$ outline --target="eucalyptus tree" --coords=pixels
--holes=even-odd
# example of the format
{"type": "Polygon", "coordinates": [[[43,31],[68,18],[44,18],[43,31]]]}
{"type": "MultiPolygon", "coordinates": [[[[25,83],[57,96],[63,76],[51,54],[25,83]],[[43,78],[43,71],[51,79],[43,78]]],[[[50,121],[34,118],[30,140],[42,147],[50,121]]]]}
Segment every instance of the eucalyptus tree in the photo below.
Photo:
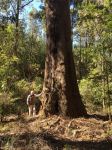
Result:
{"type": "Polygon", "coordinates": [[[70,13],[69,6],[69,1],[59,0],[47,0],[45,4],[46,10],[46,54],[45,69],[45,73],[43,91],[44,91],[43,96],[43,101],[44,111],[46,115],[51,114],[58,114],[66,116],[73,117],[83,116],[87,114],[86,110],[81,100],[81,98],[78,87],[74,63],[72,50],[71,31],[70,13]]]}

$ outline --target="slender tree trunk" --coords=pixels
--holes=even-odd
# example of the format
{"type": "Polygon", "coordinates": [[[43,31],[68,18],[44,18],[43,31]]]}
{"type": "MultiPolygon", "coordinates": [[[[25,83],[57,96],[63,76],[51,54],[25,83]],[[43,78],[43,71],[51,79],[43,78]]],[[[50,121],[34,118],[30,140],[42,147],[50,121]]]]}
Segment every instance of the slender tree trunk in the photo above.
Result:
{"type": "Polygon", "coordinates": [[[106,96],[104,95],[106,94],[105,91],[106,86],[105,88],[106,83],[105,82],[104,69],[104,58],[103,58],[101,53],[100,52],[101,62],[101,67],[102,81],[102,89],[103,101],[102,102],[103,112],[107,111],[106,110],[106,103],[105,98],[106,96]]]}
{"type": "Polygon", "coordinates": [[[83,104],[81,100],[81,98],[78,87],[75,70],[72,51],[71,32],[70,16],[69,7],[69,1],[61,0],[47,0],[46,3],[46,18],[47,44],[46,56],[45,69],[45,74],[43,92],[44,90],[43,98],[44,102],[43,103],[43,109],[46,115],[49,114],[60,114],[66,116],[74,117],[83,116],[87,114],[87,113],[83,104]]]}
{"type": "Polygon", "coordinates": [[[108,70],[109,68],[108,64],[106,60],[106,56],[104,46],[103,48],[103,64],[104,78],[104,87],[105,85],[104,90],[104,94],[106,95],[107,99],[107,110],[109,118],[109,120],[112,120],[111,115],[111,100],[110,93],[109,80],[109,74],[108,70]]]}
{"type": "Polygon", "coordinates": [[[82,42],[81,38],[81,34],[80,36],[80,45],[79,49],[80,47],[79,56],[79,78],[81,81],[82,77],[82,69],[81,65],[82,61],[82,47],[81,40],[82,42]]]}
{"type": "Polygon", "coordinates": [[[102,80],[103,92],[103,110],[105,113],[106,109],[106,103],[105,96],[106,98],[105,90],[106,86],[105,88],[106,85],[104,77],[102,80]]]}
{"type": "Polygon", "coordinates": [[[106,78],[107,89],[107,93],[108,107],[108,112],[109,120],[112,120],[111,115],[111,102],[110,91],[109,82],[109,78],[108,67],[106,63],[106,74],[105,72],[106,78]]]}
{"type": "Polygon", "coordinates": [[[18,42],[19,36],[19,10],[20,4],[20,0],[17,0],[17,4],[16,8],[17,6],[16,11],[15,17],[16,19],[15,28],[16,26],[15,31],[15,41],[14,50],[14,54],[17,56],[18,43],[19,41],[18,42]]]}

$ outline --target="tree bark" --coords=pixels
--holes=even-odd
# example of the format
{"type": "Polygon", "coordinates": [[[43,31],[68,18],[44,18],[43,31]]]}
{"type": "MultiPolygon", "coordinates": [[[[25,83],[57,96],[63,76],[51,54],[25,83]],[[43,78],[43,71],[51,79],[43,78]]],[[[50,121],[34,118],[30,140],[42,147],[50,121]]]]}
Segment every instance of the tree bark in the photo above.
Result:
{"type": "Polygon", "coordinates": [[[65,116],[74,117],[83,116],[87,114],[86,110],[81,100],[81,97],[79,91],[77,82],[75,69],[72,51],[71,30],[70,16],[69,5],[69,1],[61,0],[46,0],[46,30],[47,34],[46,45],[47,43],[46,52],[45,72],[43,92],[44,90],[43,97],[43,109],[46,115],[51,114],[59,114],[65,116]]]}

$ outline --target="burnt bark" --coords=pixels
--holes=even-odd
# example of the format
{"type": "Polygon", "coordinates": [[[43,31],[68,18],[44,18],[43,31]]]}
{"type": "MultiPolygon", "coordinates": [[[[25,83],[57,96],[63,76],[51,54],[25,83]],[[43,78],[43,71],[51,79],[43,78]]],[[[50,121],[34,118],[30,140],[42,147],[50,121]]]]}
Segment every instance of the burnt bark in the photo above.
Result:
{"type": "Polygon", "coordinates": [[[59,114],[65,116],[74,117],[83,116],[87,114],[87,113],[83,104],[81,100],[81,96],[80,95],[76,77],[75,67],[73,57],[72,49],[71,30],[70,14],[69,7],[69,1],[61,0],[46,0],[46,37],[46,46],[47,44],[46,51],[45,74],[43,92],[44,90],[43,97],[43,105],[45,114],[59,114]]]}

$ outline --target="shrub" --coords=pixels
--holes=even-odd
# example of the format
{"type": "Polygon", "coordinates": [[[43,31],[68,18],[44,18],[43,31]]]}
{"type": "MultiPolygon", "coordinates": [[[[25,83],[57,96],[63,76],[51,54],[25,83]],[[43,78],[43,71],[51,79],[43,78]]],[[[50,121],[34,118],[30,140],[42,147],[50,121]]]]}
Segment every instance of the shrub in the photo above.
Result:
{"type": "Polygon", "coordinates": [[[89,110],[91,110],[92,107],[93,110],[97,110],[102,107],[102,101],[103,101],[102,97],[103,99],[102,94],[102,88],[100,84],[101,83],[96,83],[91,79],[82,79],[79,85],[80,88],[80,92],[83,100],[89,110]]]}

